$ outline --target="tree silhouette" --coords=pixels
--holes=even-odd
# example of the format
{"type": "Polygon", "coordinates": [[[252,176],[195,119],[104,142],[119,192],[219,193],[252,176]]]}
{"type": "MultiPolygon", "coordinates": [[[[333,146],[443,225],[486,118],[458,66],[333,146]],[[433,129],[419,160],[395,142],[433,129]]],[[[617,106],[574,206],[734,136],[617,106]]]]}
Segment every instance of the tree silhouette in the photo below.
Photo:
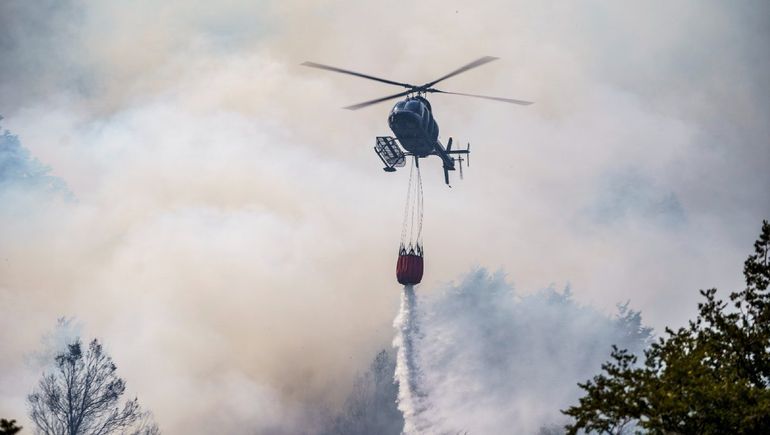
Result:
{"type": "Polygon", "coordinates": [[[331,419],[318,433],[325,435],[397,435],[401,433],[404,423],[403,417],[396,404],[398,388],[393,379],[396,362],[392,355],[383,349],[376,355],[367,372],[357,378],[350,396],[347,398],[343,412],[331,419]]]}
{"type": "Polygon", "coordinates": [[[157,427],[152,421],[150,414],[142,411],[136,398],[126,401],[121,406],[120,399],[125,391],[125,381],[116,375],[117,368],[110,357],[105,353],[101,344],[95,339],[91,341],[87,349],[83,352],[81,340],[77,339],[74,343],[68,344],[66,350],[55,356],[55,369],[51,372],[43,375],[36,390],[28,396],[31,418],[40,433],[47,435],[104,435],[118,432],[123,433],[147,435],[160,433],[157,427]]]}
{"type": "Polygon", "coordinates": [[[698,304],[698,317],[686,326],[675,331],[666,327],[666,334],[644,352],[644,365],[637,364],[637,357],[624,350],[614,348],[609,362],[602,365],[603,372],[580,386],[586,393],[578,404],[562,411],[576,420],[566,428],[571,435],[580,431],[619,434],[635,426],[654,434],[674,433],[683,434],[751,434],[770,433],[770,335],[770,224],[764,220],[759,238],[754,245],[755,252],[744,263],[745,290],[729,294],[731,304],[716,298],[716,288],[700,292],[706,300],[698,304]]]}
{"type": "Polygon", "coordinates": [[[13,435],[19,432],[23,428],[15,425],[16,421],[12,419],[13,420],[0,419],[0,435],[13,435]]]}

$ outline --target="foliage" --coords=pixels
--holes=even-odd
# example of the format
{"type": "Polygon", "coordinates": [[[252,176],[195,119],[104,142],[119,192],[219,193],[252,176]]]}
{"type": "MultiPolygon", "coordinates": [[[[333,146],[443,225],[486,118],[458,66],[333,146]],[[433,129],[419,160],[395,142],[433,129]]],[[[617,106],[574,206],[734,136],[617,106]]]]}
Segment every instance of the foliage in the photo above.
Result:
{"type": "Polygon", "coordinates": [[[0,188],[12,183],[28,187],[43,187],[49,189],[61,189],[64,187],[63,182],[59,179],[50,175],[50,168],[44,165],[30,155],[29,151],[21,144],[17,136],[13,135],[8,131],[0,128],[0,188]]]}
{"type": "Polygon", "coordinates": [[[0,419],[0,435],[13,435],[19,432],[23,428],[15,425],[16,421],[12,419],[13,420],[0,419]]]}
{"type": "Polygon", "coordinates": [[[30,417],[40,433],[48,435],[104,435],[114,433],[125,433],[140,435],[149,435],[159,433],[157,426],[151,422],[150,414],[142,411],[136,398],[124,402],[121,407],[120,400],[125,391],[125,381],[116,375],[117,368],[110,357],[105,353],[101,344],[95,338],[83,352],[81,340],[77,339],[74,343],[68,344],[67,349],[55,356],[55,370],[43,375],[36,390],[27,397],[30,408],[30,417]]]}
{"type": "Polygon", "coordinates": [[[321,432],[325,434],[346,435],[381,435],[390,434],[397,435],[401,433],[404,423],[403,416],[397,408],[396,403],[398,390],[393,378],[395,367],[395,361],[392,355],[383,349],[376,356],[367,372],[356,380],[352,391],[345,404],[345,411],[331,420],[321,432]]]}
{"type": "Polygon", "coordinates": [[[770,433],[770,343],[770,263],[767,255],[770,250],[770,224],[764,220],[760,236],[754,245],[754,252],[744,264],[745,290],[730,294],[729,303],[716,298],[716,288],[700,292],[706,300],[699,303],[697,319],[676,330],[666,328],[664,337],[651,344],[644,354],[644,365],[637,364],[637,357],[624,350],[613,348],[610,361],[602,365],[603,372],[579,386],[586,391],[579,403],[562,412],[574,418],[574,422],[566,427],[571,435],[580,431],[619,434],[635,429],[655,434],[747,434],[770,433]]]}

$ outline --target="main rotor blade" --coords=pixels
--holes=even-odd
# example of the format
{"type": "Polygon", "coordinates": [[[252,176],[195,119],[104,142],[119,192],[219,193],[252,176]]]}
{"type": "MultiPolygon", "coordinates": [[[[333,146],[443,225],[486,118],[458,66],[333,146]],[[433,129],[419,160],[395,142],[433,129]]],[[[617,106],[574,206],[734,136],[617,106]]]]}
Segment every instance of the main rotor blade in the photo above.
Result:
{"type": "Polygon", "coordinates": [[[345,107],[343,108],[350,110],[356,110],[375,104],[392,99],[398,98],[409,94],[413,91],[409,90],[400,93],[365,102],[345,107]]]}
{"type": "Polygon", "coordinates": [[[352,71],[313,62],[306,61],[300,65],[346,74],[377,81],[384,83],[405,87],[410,89],[416,87],[406,83],[397,82],[368,75],[352,71]]]}
{"type": "Polygon", "coordinates": [[[427,89],[441,81],[459,74],[471,69],[485,64],[498,59],[497,57],[485,56],[474,61],[440,78],[426,84],[421,87],[427,89]]]}
{"type": "Polygon", "coordinates": [[[433,89],[429,91],[431,92],[440,93],[454,95],[466,96],[486,99],[504,102],[515,104],[524,105],[529,105],[534,103],[527,101],[505,98],[480,95],[463,93],[450,92],[433,89]]]}

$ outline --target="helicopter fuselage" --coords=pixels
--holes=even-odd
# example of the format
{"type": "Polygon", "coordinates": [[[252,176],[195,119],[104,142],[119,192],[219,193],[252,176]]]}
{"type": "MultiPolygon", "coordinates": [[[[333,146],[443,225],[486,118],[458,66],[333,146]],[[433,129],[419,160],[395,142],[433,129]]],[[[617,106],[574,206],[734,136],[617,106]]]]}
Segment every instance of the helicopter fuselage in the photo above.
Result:
{"type": "Polygon", "coordinates": [[[375,149],[380,157],[387,166],[383,169],[389,172],[395,171],[394,165],[403,163],[403,156],[410,155],[415,157],[415,161],[419,166],[419,159],[432,155],[436,155],[442,160],[445,178],[445,182],[449,185],[449,178],[448,171],[455,171],[455,160],[464,161],[461,157],[456,159],[450,155],[455,154],[469,154],[469,149],[463,150],[452,150],[452,137],[445,148],[438,139],[439,127],[433,116],[430,102],[422,96],[417,95],[398,102],[392,109],[388,118],[389,125],[402,147],[408,152],[399,156],[399,151],[383,151],[383,147],[392,147],[390,138],[378,137],[378,145],[375,149]],[[380,144],[381,139],[385,142],[380,144]]]}
{"type": "Polygon", "coordinates": [[[418,157],[425,157],[432,154],[436,154],[438,142],[439,128],[437,122],[433,116],[431,106],[427,99],[421,96],[414,96],[398,102],[393,107],[388,118],[389,126],[405,150],[418,157]]]}

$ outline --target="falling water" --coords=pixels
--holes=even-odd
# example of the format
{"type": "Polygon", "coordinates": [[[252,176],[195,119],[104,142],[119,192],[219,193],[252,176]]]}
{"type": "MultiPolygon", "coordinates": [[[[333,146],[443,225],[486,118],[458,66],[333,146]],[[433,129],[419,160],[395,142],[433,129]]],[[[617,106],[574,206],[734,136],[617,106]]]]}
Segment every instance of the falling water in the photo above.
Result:
{"type": "Polygon", "coordinates": [[[416,363],[415,344],[419,331],[417,319],[416,300],[413,286],[406,285],[402,294],[400,310],[394,321],[394,326],[397,331],[392,345],[397,348],[397,354],[396,369],[394,377],[399,386],[398,399],[398,408],[403,414],[405,423],[403,433],[407,435],[429,432],[427,423],[421,415],[424,409],[424,398],[419,387],[420,374],[416,363]]]}

